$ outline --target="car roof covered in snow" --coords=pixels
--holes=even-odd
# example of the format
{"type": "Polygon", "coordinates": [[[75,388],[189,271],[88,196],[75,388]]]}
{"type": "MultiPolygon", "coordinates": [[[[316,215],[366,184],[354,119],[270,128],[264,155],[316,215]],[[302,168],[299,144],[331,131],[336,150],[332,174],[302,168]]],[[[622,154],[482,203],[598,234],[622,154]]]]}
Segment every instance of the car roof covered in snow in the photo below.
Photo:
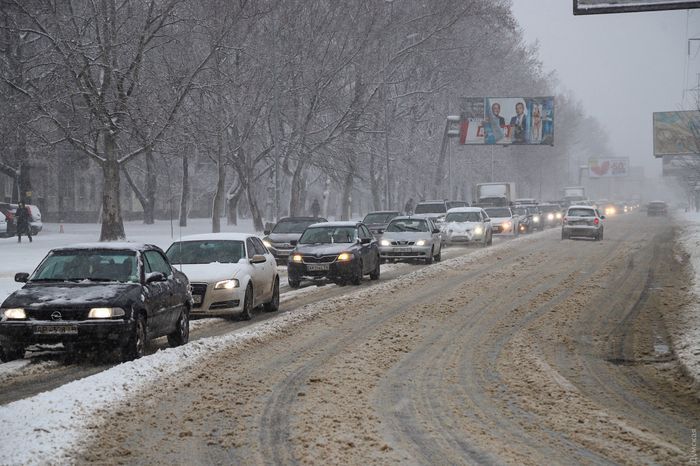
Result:
{"type": "Polygon", "coordinates": [[[154,245],[144,243],[124,241],[119,241],[115,242],[105,242],[83,243],[54,248],[51,250],[55,251],[76,250],[117,250],[140,251],[150,249],[161,249],[154,245]]]}
{"type": "Polygon", "coordinates": [[[456,207],[448,210],[447,213],[468,212],[477,212],[477,213],[482,211],[482,207],[456,207]]]}
{"type": "Polygon", "coordinates": [[[326,227],[356,227],[363,222],[355,221],[335,221],[331,222],[327,222],[312,224],[307,228],[326,227]]]}
{"type": "Polygon", "coordinates": [[[208,240],[229,241],[244,241],[248,238],[257,236],[256,235],[247,233],[221,232],[223,233],[210,233],[191,235],[186,236],[182,237],[179,241],[204,241],[208,240]]]}

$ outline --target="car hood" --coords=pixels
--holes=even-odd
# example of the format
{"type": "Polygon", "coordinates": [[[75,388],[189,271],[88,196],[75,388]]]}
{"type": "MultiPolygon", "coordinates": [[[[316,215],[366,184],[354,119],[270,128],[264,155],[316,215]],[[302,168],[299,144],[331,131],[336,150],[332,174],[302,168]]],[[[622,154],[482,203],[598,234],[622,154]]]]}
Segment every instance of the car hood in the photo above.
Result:
{"type": "Polygon", "coordinates": [[[406,241],[428,240],[432,239],[432,234],[428,232],[385,232],[382,237],[383,240],[406,241]]]}
{"type": "Polygon", "coordinates": [[[479,226],[483,226],[481,222],[449,222],[445,223],[443,229],[446,231],[452,230],[453,231],[470,231],[479,226]]]}
{"type": "Polygon", "coordinates": [[[209,263],[207,264],[177,264],[173,266],[186,275],[189,281],[193,283],[198,282],[210,283],[233,278],[238,278],[243,273],[243,269],[247,267],[245,264],[231,263],[209,263]]]}
{"type": "Polygon", "coordinates": [[[308,244],[298,245],[294,251],[296,253],[304,255],[327,255],[340,254],[341,252],[345,252],[351,249],[354,245],[354,243],[340,243],[330,244],[324,243],[322,244],[308,244]]]}
{"type": "Polygon", "coordinates": [[[272,243],[289,243],[290,241],[297,240],[301,237],[301,233],[272,233],[265,238],[272,243]]]}
{"type": "Polygon", "coordinates": [[[514,218],[510,217],[490,217],[493,224],[499,224],[499,225],[506,222],[512,222],[514,218]]]}
{"type": "Polygon", "coordinates": [[[119,306],[132,294],[139,295],[142,287],[137,283],[92,283],[88,282],[74,283],[63,283],[28,283],[23,288],[12,293],[3,303],[2,307],[29,307],[34,309],[46,307],[88,306],[98,306],[102,305],[119,306]]]}

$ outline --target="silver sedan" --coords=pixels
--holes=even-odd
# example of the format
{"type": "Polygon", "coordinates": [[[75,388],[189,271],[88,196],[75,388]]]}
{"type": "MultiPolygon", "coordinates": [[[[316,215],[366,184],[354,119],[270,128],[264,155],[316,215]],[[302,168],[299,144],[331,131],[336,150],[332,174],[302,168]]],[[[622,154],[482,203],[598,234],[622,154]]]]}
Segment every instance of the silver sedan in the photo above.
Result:
{"type": "Polygon", "coordinates": [[[380,241],[380,255],[383,260],[404,261],[419,259],[429,264],[441,260],[441,246],[442,240],[440,231],[430,219],[407,216],[395,217],[387,227],[380,241]]]}

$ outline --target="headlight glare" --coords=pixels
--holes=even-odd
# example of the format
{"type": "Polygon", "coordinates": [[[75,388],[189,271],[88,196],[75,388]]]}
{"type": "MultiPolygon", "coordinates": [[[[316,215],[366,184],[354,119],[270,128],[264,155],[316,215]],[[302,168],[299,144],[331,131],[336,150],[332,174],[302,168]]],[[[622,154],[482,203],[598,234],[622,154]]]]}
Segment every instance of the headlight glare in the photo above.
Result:
{"type": "Polygon", "coordinates": [[[262,241],[265,246],[265,247],[270,248],[272,247],[272,245],[270,241],[266,240],[262,240],[262,241]]]}
{"type": "Polygon", "coordinates": [[[22,308],[9,308],[4,310],[3,315],[4,319],[26,319],[26,313],[24,309],[22,308]]]}
{"type": "Polygon", "coordinates": [[[417,246],[424,246],[426,243],[426,241],[424,240],[418,240],[416,243],[417,246]]]}
{"type": "Polygon", "coordinates": [[[230,280],[226,280],[220,281],[216,283],[214,288],[217,289],[225,289],[230,290],[235,288],[239,286],[239,283],[237,279],[228,279],[230,280]]]}
{"type": "Polygon", "coordinates": [[[388,240],[383,239],[383,240],[380,241],[380,245],[383,246],[390,246],[391,244],[392,243],[388,240]]]}
{"type": "Polygon", "coordinates": [[[345,253],[343,253],[339,254],[337,260],[340,262],[344,262],[348,261],[352,259],[352,254],[343,252],[345,253]]]}
{"type": "Polygon", "coordinates": [[[554,220],[554,214],[550,213],[549,215],[548,213],[548,220],[554,220]]]}
{"type": "Polygon", "coordinates": [[[479,226],[477,226],[476,228],[475,226],[474,233],[477,235],[481,235],[483,232],[483,228],[479,226]]]}
{"type": "Polygon", "coordinates": [[[556,213],[556,217],[557,219],[561,219],[562,218],[562,214],[560,213],[556,213]]]}
{"type": "Polygon", "coordinates": [[[301,255],[297,254],[296,254],[292,256],[292,261],[298,263],[304,262],[303,261],[303,259],[301,255]]]}
{"type": "Polygon", "coordinates": [[[539,223],[540,219],[540,217],[536,215],[536,216],[533,217],[533,221],[536,223],[539,223]]]}
{"type": "Polygon", "coordinates": [[[120,317],[125,315],[125,311],[121,308],[115,307],[100,307],[96,308],[93,308],[89,310],[88,318],[101,319],[106,319],[116,317],[120,317]]]}

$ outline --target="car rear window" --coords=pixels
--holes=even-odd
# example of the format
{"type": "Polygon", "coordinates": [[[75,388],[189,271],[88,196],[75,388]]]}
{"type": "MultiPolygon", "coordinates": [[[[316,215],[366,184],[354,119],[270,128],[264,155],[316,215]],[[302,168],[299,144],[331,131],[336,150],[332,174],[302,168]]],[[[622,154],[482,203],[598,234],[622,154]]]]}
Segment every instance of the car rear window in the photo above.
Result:
{"type": "Polygon", "coordinates": [[[568,213],[567,211],[567,216],[574,217],[594,217],[595,213],[593,209],[569,209],[568,213]]]}
{"type": "Polygon", "coordinates": [[[446,206],[444,202],[440,203],[419,203],[416,207],[414,213],[418,214],[439,213],[445,213],[447,210],[446,206]]]}

